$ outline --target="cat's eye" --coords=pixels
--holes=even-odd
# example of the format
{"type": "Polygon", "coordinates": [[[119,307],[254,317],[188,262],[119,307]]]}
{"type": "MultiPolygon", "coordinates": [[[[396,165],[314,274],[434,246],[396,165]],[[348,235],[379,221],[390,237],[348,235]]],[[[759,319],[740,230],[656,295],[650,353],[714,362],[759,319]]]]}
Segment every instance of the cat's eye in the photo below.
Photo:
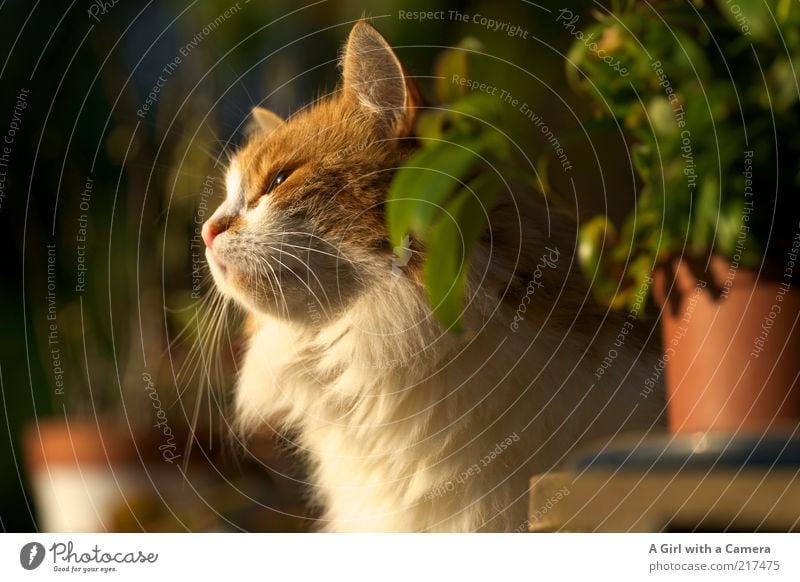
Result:
{"type": "Polygon", "coordinates": [[[262,190],[260,194],[248,199],[247,206],[248,209],[255,207],[263,197],[268,195],[279,186],[286,181],[293,171],[292,169],[283,169],[274,176],[270,182],[268,182],[266,187],[262,190]]]}
{"type": "Polygon", "coordinates": [[[283,170],[276,174],[272,181],[268,187],[265,193],[268,194],[272,192],[276,188],[282,184],[290,175],[292,171],[287,169],[288,170],[283,170]]]}

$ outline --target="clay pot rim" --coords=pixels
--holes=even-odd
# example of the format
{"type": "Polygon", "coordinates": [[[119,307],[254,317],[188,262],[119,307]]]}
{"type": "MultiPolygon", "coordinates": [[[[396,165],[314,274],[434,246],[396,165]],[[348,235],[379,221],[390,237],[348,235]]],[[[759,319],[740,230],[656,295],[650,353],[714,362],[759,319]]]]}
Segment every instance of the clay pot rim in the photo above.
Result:
{"type": "MultiPolygon", "coordinates": [[[[189,435],[185,433],[177,434],[169,441],[158,431],[139,432],[135,430],[126,430],[128,425],[108,418],[71,417],[66,419],[48,417],[34,419],[25,425],[22,436],[26,466],[31,470],[56,466],[95,465],[104,466],[126,464],[150,464],[154,462],[166,463],[162,452],[168,448],[176,455],[182,455],[189,435]],[[165,447],[169,442],[175,446],[165,447]]],[[[181,456],[176,462],[180,465],[181,456]]]]}

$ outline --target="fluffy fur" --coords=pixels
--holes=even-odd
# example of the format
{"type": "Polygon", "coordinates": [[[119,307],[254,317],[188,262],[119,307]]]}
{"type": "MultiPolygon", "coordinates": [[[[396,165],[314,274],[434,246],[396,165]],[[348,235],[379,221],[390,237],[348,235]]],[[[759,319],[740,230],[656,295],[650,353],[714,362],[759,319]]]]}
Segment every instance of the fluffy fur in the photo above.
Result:
{"type": "Polygon", "coordinates": [[[274,421],[291,430],[311,461],[314,493],[324,510],[321,529],[336,531],[508,531],[525,528],[530,476],[558,467],[568,453],[585,440],[626,430],[651,428],[657,422],[662,403],[655,393],[645,400],[638,395],[655,361],[654,350],[645,346],[645,325],[634,324],[600,382],[594,373],[621,331],[626,315],[608,314],[595,305],[575,265],[575,223],[533,192],[506,196],[491,213],[491,225],[472,262],[464,334],[444,331],[431,314],[421,276],[422,249],[412,243],[412,259],[400,269],[387,239],[383,205],[393,172],[417,146],[410,129],[421,98],[387,43],[369,24],[360,21],[352,31],[342,59],[343,87],[282,123],[274,114],[255,113],[257,127],[249,143],[234,157],[227,176],[227,198],[206,226],[209,263],[219,290],[238,301],[251,315],[249,344],[239,379],[236,400],[240,423],[245,431],[274,421]]]}

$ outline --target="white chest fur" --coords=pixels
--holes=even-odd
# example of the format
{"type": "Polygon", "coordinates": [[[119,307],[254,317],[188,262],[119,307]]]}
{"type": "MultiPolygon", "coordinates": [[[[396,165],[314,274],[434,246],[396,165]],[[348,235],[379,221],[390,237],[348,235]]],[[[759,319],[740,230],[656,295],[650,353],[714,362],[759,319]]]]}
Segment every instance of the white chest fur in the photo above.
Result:
{"type": "MultiPolygon", "coordinates": [[[[311,458],[314,494],[324,507],[323,529],[342,531],[436,531],[515,530],[526,520],[528,478],[533,474],[556,467],[577,444],[589,438],[630,428],[649,428],[657,415],[655,402],[643,401],[637,394],[653,361],[635,361],[636,352],[623,353],[601,382],[594,382],[598,351],[584,338],[523,325],[515,333],[497,317],[471,337],[437,336],[436,327],[419,318],[425,306],[412,302],[392,306],[366,298],[329,326],[315,332],[269,318],[252,338],[240,378],[237,401],[243,427],[277,419],[299,434],[299,444],[311,458]],[[391,328],[379,328],[384,321],[394,322],[391,328]]],[[[604,347],[611,344],[602,337],[595,342],[604,347]]]]}

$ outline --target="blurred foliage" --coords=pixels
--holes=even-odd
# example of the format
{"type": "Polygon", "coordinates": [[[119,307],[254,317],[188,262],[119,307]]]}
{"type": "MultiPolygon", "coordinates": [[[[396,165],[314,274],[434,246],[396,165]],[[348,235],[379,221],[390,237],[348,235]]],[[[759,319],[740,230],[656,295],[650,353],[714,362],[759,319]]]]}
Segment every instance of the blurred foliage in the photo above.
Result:
{"type": "MultiPolygon", "coordinates": [[[[642,182],[634,208],[617,226],[607,212],[582,222],[579,250],[581,265],[598,299],[618,309],[633,303],[648,283],[657,263],[682,254],[702,259],[715,252],[743,267],[757,267],[778,258],[797,226],[800,140],[800,112],[797,63],[800,56],[800,5],[789,1],[747,2],[663,0],[650,3],[618,1],[610,9],[595,10],[596,24],[582,31],[578,13],[563,7],[555,20],[574,37],[565,70],[572,87],[594,99],[594,117],[616,123],[632,138],[631,160],[642,182]]],[[[426,281],[430,301],[443,325],[457,330],[470,251],[486,226],[486,215],[501,183],[491,175],[512,176],[520,165],[508,139],[519,125],[515,119],[497,114],[504,109],[500,100],[484,93],[458,91],[451,77],[470,78],[468,63],[476,44],[470,40],[439,57],[434,75],[439,79],[436,94],[444,110],[424,113],[418,123],[423,147],[394,178],[387,218],[394,246],[409,232],[426,246],[426,281]],[[420,200],[408,199],[408,192],[425,193],[420,200]]]]}
{"type": "Polygon", "coordinates": [[[597,297],[617,308],[632,302],[658,262],[683,254],[705,260],[712,251],[743,267],[757,267],[779,256],[797,226],[800,141],[800,109],[797,65],[800,54],[800,5],[782,0],[746,2],[664,0],[652,3],[628,2],[617,11],[597,13],[598,23],[583,32],[570,51],[569,78],[576,88],[594,97],[597,116],[616,118],[635,139],[631,158],[643,182],[635,209],[618,228],[604,215],[588,221],[582,226],[579,255],[586,275],[593,280],[597,297]],[[618,62],[628,73],[623,75],[609,64],[618,62]]]}

